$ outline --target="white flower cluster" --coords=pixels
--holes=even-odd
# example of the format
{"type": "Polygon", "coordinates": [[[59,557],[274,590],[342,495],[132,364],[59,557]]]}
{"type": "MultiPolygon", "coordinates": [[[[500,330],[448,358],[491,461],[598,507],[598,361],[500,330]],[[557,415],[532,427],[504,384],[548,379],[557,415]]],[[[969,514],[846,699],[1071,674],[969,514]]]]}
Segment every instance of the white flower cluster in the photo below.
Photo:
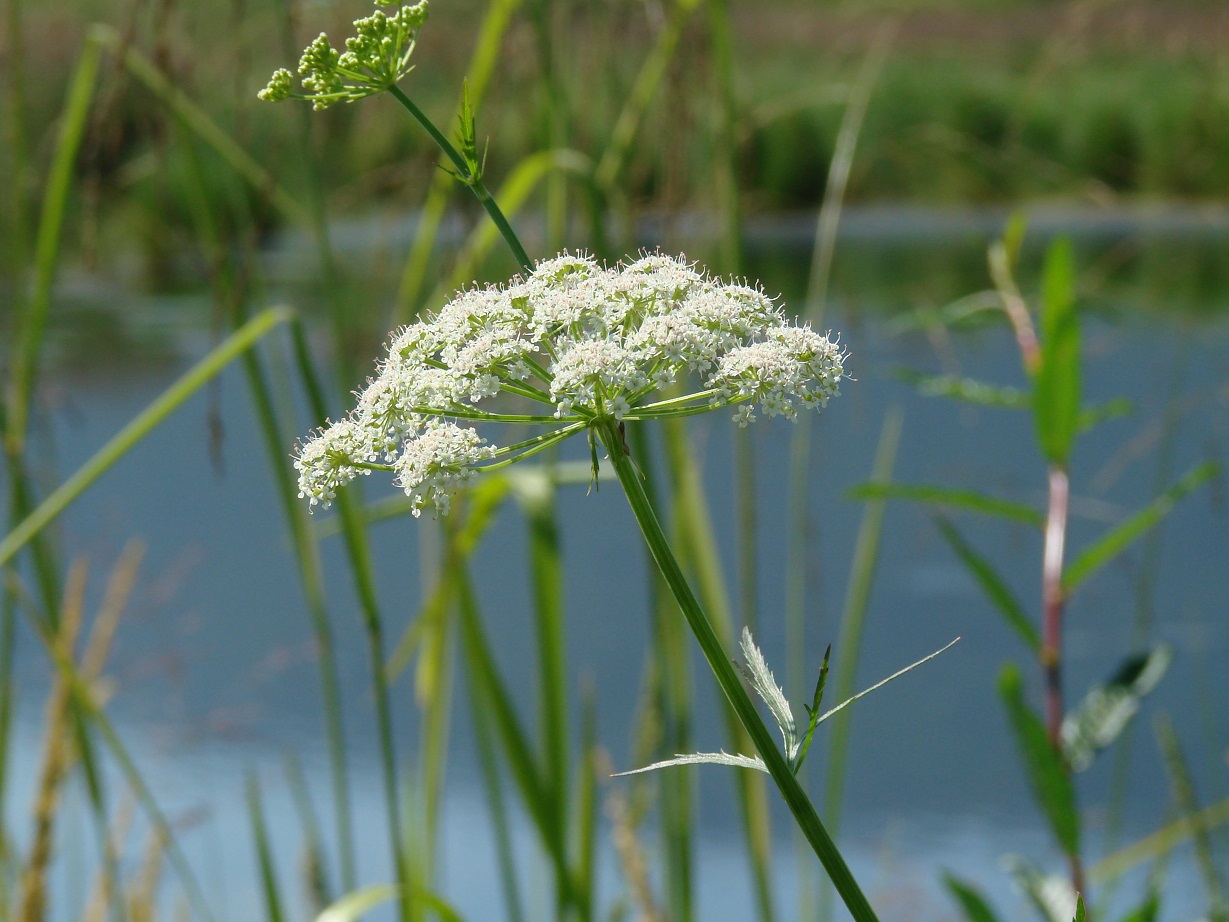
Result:
{"type": "Polygon", "coordinates": [[[821,409],[839,390],[844,354],[830,338],[788,322],[781,310],[760,290],[703,276],[683,259],[654,254],[608,269],[587,255],[565,255],[538,263],[530,275],[503,285],[461,292],[436,315],[395,333],[386,358],[347,419],[330,425],[297,449],[300,495],[327,506],[340,486],[374,469],[394,471],[417,515],[428,502],[447,513],[450,495],[475,475],[475,468],[501,466],[540,450],[603,419],[632,420],[689,415],[737,403],[735,418],[742,426],[754,420],[753,405],[769,416],[795,417],[799,408],[821,409]],[[549,425],[548,432],[507,447],[490,446],[472,426],[479,422],[549,425]],[[702,383],[703,388],[679,397],[659,393],[690,374],[702,383]],[[543,407],[538,415],[505,413],[508,396],[543,407]],[[505,395],[492,409],[489,400],[505,395]]]}

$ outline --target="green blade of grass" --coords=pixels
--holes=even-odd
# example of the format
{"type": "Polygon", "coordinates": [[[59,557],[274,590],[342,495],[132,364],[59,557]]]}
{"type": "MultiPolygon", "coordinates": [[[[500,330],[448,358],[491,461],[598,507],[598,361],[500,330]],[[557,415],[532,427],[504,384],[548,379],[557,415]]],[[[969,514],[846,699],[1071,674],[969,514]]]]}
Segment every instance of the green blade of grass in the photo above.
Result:
{"type": "Polygon", "coordinates": [[[932,518],[942,535],[1009,625],[1035,654],[1041,649],[1040,636],[1013,592],[992,564],[969,544],[951,522],[942,516],[937,515],[932,518]]]}
{"type": "Polygon", "coordinates": [[[60,127],[44,192],[35,245],[33,290],[26,306],[20,315],[20,325],[14,336],[10,385],[7,397],[3,432],[6,452],[13,457],[20,456],[25,442],[32,392],[38,372],[38,362],[50,308],[52,286],[58,263],[61,234],[76,161],[89,112],[100,59],[99,43],[91,37],[86,42],[79,57],[60,119],[60,127]]]}
{"type": "Polygon", "coordinates": [[[116,434],[0,542],[0,566],[4,565],[34,536],[55,519],[99,477],[235,358],[254,346],[268,332],[291,317],[289,308],[275,307],[260,313],[212,350],[143,411],[116,434]]]}
{"type": "Polygon", "coordinates": [[[1159,523],[1171,511],[1178,501],[1221,472],[1217,462],[1206,462],[1190,472],[1145,507],[1080,553],[1066,569],[1063,575],[1063,588],[1068,595],[1081,583],[1104,565],[1112,560],[1133,542],[1159,523]]]}
{"type": "Polygon", "coordinates": [[[1226,922],[1229,918],[1229,898],[1222,875],[1223,869],[1217,858],[1209,827],[1201,820],[1201,812],[1188,764],[1167,714],[1157,714],[1154,726],[1157,740],[1163,756],[1177,806],[1183,818],[1187,820],[1197,865],[1203,879],[1208,901],[1207,918],[1212,922],[1226,922]]]}
{"type": "Polygon", "coordinates": [[[896,499],[922,502],[933,505],[950,507],[998,517],[1040,528],[1043,523],[1043,516],[1032,507],[973,491],[932,485],[868,482],[849,489],[845,494],[847,498],[861,500],[896,499]]]}
{"type": "Polygon", "coordinates": [[[258,779],[254,773],[249,773],[246,782],[246,802],[252,829],[253,842],[256,853],[260,880],[260,886],[265,904],[265,911],[268,922],[281,922],[285,917],[282,907],[282,901],[277,881],[274,861],[264,820],[261,794],[258,779]]]}

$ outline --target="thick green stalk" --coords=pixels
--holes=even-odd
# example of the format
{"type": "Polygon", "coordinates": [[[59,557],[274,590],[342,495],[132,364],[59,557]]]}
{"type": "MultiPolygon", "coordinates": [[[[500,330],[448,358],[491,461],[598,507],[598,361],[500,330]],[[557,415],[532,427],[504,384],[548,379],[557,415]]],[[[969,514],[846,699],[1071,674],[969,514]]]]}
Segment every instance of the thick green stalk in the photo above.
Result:
{"type": "Polygon", "coordinates": [[[856,922],[877,922],[877,917],[817,814],[811,802],[780,751],[741,682],[737,673],[680,569],[646,493],[641,478],[626,451],[619,426],[612,418],[597,423],[597,428],[652,555],[686,619],[721,689],[748,733],[787,805],[856,922]]]}
{"type": "Polygon", "coordinates": [[[521,269],[527,272],[532,270],[533,264],[500,208],[481,180],[473,175],[466,160],[412,100],[394,84],[388,90],[428,133],[455,168],[458,179],[469,187],[508,244],[521,269]]]}

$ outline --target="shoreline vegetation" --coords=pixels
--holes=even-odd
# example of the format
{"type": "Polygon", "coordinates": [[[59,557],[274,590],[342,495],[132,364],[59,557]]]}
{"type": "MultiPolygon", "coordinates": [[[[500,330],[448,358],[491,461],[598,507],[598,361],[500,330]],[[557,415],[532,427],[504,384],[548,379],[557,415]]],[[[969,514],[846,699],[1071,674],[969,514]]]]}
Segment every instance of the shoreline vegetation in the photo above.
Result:
{"type": "MultiPolygon", "coordinates": [[[[763,4],[732,4],[732,164],[743,212],[749,217],[818,208],[845,109],[869,48],[890,28],[845,190],[846,205],[1012,206],[1036,200],[1097,208],[1218,203],[1229,183],[1229,70],[1223,50],[1229,42],[1229,12],[1212,2],[1125,0],[1110,3],[959,0],[848,1],[828,6],[781,0],[763,4]]],[[[39,187],[41,155],[54,143],[56,120],[75,58],[90,24],[103,21],[174,80],[180,89],[298,199],[310,201],[316,183],[332,216],[361,212],[374,203],[412,210],[420,205],[436,154],[382,107],[340,106],[305,126],[297,120],[255,117],[252,97],[273,65],[314,30],[336,28],[353,16],[352,4],[296,12],[290,30],[273,8],[237,8],[225,17],[172,3],[155,15],[88,1],[70,9],[23,9],[20,89],[14,91],[14,67],[5,67],[6,91],[0,105],[10,142],[0,152],[0,167],[12,175],[22,151],[31,167],[10,195],[39,187]],[[301,152],[305,133],[328,175],[315,177],[301,152]]],[[[605,35],[627,35],[631,47],[648,47],[670,23],[654,21],[641,4],[611,3],[595,7],[561,4],[547,25],[570,40],[553,65],[563,88],[544,95],[534,12],[514,10],[478,122],[479,141],[491,140],[487,176],[497,187],[532,153],[549,149],[598,150],[635,78],[640,58],[603,47],[605,35]],[[548,114],[566,100],[561,119],[548,114]]],[[[149,89],[112,61],[99,72],[99,97],[77,163],[84,230],[75,247],[106,250],[111,231],[156,250],[168,231],[190,228],[199,178],[218,199],[245,198],[259,229],[282,225],[286,216],[237,182],[230,169],[189,142],[172,112],[152,99],[149,89]]],[[[686,210],[711,198],[708,180],[721,150],[711,124],[718,118],[714,76],[720,69],[702,15],[689,14],[625,163],[622,192],[630,209],[686,210]]],[[[432,15],[432,37],[409,80],[425,112],[448,113],[465,70],[480,3],[441,3],[432,15]]],[[[0,29],[0,45],[12,47],[12,23],[0,29]]],[[[0,228],[3,243],[12,238],[11,217],[0,228]]],[[[29,204],[7,209],[12,216],[29,213],[29,204]]]]}

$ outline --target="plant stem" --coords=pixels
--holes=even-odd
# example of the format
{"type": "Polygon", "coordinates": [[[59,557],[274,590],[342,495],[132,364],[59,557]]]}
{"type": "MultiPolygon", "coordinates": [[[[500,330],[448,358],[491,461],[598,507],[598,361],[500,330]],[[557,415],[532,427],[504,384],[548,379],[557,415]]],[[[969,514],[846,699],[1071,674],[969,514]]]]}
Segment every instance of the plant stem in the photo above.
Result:
{"type": "Polygon", "coordinates": [[[618,423],[612,419],[605,419],[595,424],[651,553],[691,629],[719,685],[753,742],[786,803],[856,922],[877,922],[877,918],[832,839],[828,834],[808,797],[790,768],[740,681],[728,655],[719,642],[711,624],[688,584],[673,554],[637,471],[626,451],[618,423]]]}
{"type": "MultiPolygon", "coordinates": [[[[1048,477],[1049,495],[1044,540],[1042,586],[1043,621],[1043,639],[1040,657],[1044,674],[1046,699],[1045,710],[1047,733],[1051,746],[1062,756],[1061,733],[1064,709],[1062,682],[1062,619],[1065,597],[1063,586],[1063,564],[1069,505],[1069,480],[1066,470],[1061,465],[1051,465],[1048,477]]],[[[1073,851],[1068,856],[1072,886],[1077,893],[1085,893],[1083,864],[1079,853],[1073,851]]]]}
{"type": "Polygon", "coordinates": [[[532,270],[533,264],[504,214],[479,177],[474,176],[466,160],[414,102],[398,87],[393,85],[388,90],[428,133],[456,169],[456,177],[470,189],[486,211],[508,245],[522,270],[528,272],[532,270]]]}

